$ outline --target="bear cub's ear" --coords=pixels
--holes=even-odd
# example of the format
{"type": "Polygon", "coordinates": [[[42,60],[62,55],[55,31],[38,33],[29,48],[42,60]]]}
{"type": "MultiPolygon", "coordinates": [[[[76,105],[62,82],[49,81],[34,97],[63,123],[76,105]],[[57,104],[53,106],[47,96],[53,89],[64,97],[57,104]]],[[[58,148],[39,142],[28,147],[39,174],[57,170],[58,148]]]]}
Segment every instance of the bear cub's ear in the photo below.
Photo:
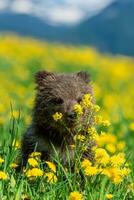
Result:
{"type": "Polygon", "coordinates": [[[35,75],[35,81],[38,85],[42,85],[42,84],[46,78],[47,80],[48,78],[48,76],[51,80],[54,79],[54,73],[45,71],[38,71],[35,75]]]}
{"type": "Polygon", "coordinates": [[[90,78],[90,74],[89,73],[84,71],[81,71],[77,73],[77,76],[81,79],[86,83],[89,83],[91,81],[90,78]]]}

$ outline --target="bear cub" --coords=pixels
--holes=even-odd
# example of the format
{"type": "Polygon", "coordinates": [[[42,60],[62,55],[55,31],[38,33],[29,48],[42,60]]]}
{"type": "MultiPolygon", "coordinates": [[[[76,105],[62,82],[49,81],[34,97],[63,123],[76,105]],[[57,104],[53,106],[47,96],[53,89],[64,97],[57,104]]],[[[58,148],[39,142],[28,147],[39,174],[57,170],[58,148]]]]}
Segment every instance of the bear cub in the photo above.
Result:
{"type": "MultiPolygon", "coordinates": [[[[88,93],[92,96],[92,90],[88,73],[82,71],[77,73],[65,74],[53,73],[45,71],[40,71],[35,74],[36,88],[36,94],[33,111],[32,122],[28,129],[25,133],[22,139],[22,166],[26,165],[29,154],[35,151],[41,151],[42,159],[47,160],[51,160],[54,154],[54,150],[55,148],[61,158],[63,166],[66,162],[66,147],[70,148],[69,147],[73,142],[73,135],[69,134],[67,129],[63,126],[56,122],[52,117],[54,113],[59,112],[63,114],[63,118],[64,122],[70,130],[74,128],[76,123],[76,115],[73,109],[75,104],[79,103],[82,99],[83,95],[88,93]]],[[[70,149],[70,155],[72,161],[73,159],[73,155],[70,149]]],[[[90,151],[88,157],[91,158],[91,153],[90,151]]]]}

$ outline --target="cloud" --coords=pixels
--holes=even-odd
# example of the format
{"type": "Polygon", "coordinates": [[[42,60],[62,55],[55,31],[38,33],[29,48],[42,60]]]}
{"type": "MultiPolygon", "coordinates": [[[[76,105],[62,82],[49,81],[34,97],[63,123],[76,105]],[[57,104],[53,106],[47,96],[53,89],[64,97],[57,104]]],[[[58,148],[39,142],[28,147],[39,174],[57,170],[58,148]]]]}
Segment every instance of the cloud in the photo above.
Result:
{"type": "Polygon", "coordinates": [[[4,10],[7,6],[8,4],[8,0],[3,0],[5,1],[1,0],[0,1],[0,10],[4,10]]]}
{"type": "Polygon", "coordinates": [[[52,7],[52,8],[45,11],[45,14],[47,18],[48,18],[51,23],[58,24],[73,24],[77,23],[82,19],[84,18],[85,14],[82,10],[76,7],[72,7],[63,5],[62,6],[58,6],[52,7]]]}
{"type": "Polygon", "coordinates": [[[25,0],[18,0],[20,1],[17,0],[13,2],[11,6],[11,10],[15,12],[20,13],[30,14],[33,10],[33,5],[35,5],[31,2],[33,1],[25,0]]]}
{"type": "Polygon", "coordinates": [[[1,10],[6,8],[7,7],[14,12],[21,13],[30,14],[35,15],[46,21],[50,23],[57,24],[75,24],[80,22],[80,21],[97,13],[114,0],[85,0],[87,1],[79,0],[37,0],[39,1],[31,0],[13,0],[15,1],[9,0],[0,0],[0,8],[1,10]]]}

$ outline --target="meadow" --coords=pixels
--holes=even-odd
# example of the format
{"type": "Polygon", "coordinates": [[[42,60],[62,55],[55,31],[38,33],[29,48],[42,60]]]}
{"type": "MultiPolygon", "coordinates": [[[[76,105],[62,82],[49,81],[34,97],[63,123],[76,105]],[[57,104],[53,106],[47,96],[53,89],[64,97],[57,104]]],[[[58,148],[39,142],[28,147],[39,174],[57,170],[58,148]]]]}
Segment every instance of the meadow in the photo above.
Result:
{"type": "MultiPolygon", "coordinates": [[[[102,54],[95,49],[83,46],[76,47],[69,45],[65,46],[60,44],[43,42],[28,38],[24,38],[12,35],[0,35],[0,200],[19,200],[23,199],[38,200],[63,200],[67,199],[72,200],[104,200],[108,199],[119,200],[129,200],[134,199],[134,107],[134,59],[123,56],[114,56],[106,54],[102,54]],[[101,123],[108,127],[94,129],[90,130],[94,135],[97,141],[98,146],[95,152],[97,162],[94,164],[87,160],[81,162],[79,167],[82,171],[83,177],[78,173],[78,169],[72,173],[69,169],[64,169],[58,161],[56,164],[49,161],[45,161],[47,166],[45,171],[43,171],[39,153],[31,155],[28,165],[29,168],[20,173],[16,171],[20,148],[20,139],[22,135],[31,121],[32,109],[34,101],[35,92],[34,73],[39,70],[43,70],[59,72],[77,72],[83,70],[88,71],[91,76],[96,103],[100,108],[98,119],[98,124],[101,123]]],[[[79,137],[78,140],[83,141],[83,138],[79,137]]]]}

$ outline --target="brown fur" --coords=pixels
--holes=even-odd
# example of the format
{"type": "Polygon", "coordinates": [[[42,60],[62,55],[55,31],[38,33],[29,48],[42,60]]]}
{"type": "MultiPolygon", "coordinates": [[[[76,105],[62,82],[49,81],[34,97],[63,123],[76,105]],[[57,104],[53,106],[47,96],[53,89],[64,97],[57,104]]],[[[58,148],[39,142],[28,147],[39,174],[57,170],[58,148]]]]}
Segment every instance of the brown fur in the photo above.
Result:
{"type": "MultiPolygon", "coordinates": [[[[66,144],[68,148],[73,142],[73,136],[68,132],[66,128],[62,126],[57,122],[53,120],[52,116],[55,112],[59,112],[63,113],[63,119],[66,125],[71,129],[73,134],[73,129],[75,126],[75,116],[73,112],[73,108],[75,104],[80,102],[84,94],[87,93],[93,94],[92,93],[91,85],[89,83],[89,74],[85,72],[74,73],[70,74],[59,74],[43,71],[37,73],[35,77],[37,86],[36,88],[37,92],[35,100],[35,103],[33,111],[33,118],[32,123],[25,134],[22,140],[22,164],[25,165],[29,154],[35,150],[42,153],[42,158],[46,160],[51,158],[54,153],[52,146],[53,145],[58,152],[62,159],[64,165],[66,156],[65,154],[66,144]]],[[[91,144],[89,144],[89,149],[88,158],[92,157],[91,150],[91,144]]],[[[73,159],[73,154],[70,149],[70,155],[73,159]]]]}

